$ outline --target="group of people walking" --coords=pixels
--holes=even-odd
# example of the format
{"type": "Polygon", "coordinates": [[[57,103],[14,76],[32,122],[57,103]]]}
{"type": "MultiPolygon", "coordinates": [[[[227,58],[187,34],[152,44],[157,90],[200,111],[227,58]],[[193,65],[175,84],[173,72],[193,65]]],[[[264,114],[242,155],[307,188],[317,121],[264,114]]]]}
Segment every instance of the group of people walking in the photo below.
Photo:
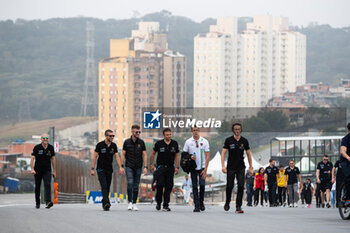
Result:
{"type": "MultiPolygon", "coordinates": [[[[139,210],[136,203],[138,195],[141,174],[147,174],[149,170],[154,174],[154,181],[156,188],[156,210],[171,211],[169,207],[170,196],[174,183],[174,177],[179,171],[180,155],[178,142],[172,139],[172,132],[170,128],[163,129],[163,139],[156,142],[151,153],[149,167],[145,143],[140,137],[141,131],[139,125],[132,125],[131,130],[131,137],[124,141],[121,156],[119,155],[117,145],[113,142],[115,135],[113,131],[108,128],[105,132],[105,139],[97,144],[92,158],[91,175],[95,176],[97,174],[102,193],[102,209],[108,211],[111,207],[109,196],[113,170],[112,161],[115,156],[120,175],[126,175],[127,180],[128,210],[139,210]]],[[[281,164],[278,169],[275,165],[275,160],[271,159],[268,167],[259,169],[255,175],[252,165],[252,157],[248,140],[241,135],[242,127],[241,123],[233,123],[232,128],[233,135],[225,139],[221,155],[222,172],[227,174],[225,211],[230,209],[231,198],[235,180],[237,184],[237,192],[235,206],[235,213],[243,213],[242,204],[245,180],[246,184],[248,206],[253,206],[253,195],[255,207],[259,204],[259,196],[261,205],[269,200],[270,206],[286,205],[286,194],[288,194],[288,203],[290,207],[297,206],[300,190],[302,190],[306,203],[311,204],[310,194],[314,188],[309,179],[302,185],[300,172],[293,160],[289,161],[289,166],[285,168],[281,164]],[[250,171],[245,175],[244,151],[247,156],[250,171]],[[228,153],[227,164],[224,163],[228,153]]],[[[205,211],[204,199],[205,193],[205,185],[210,155],[210,148],[208,140],[201,136],[199,127],[195,126],[191,128],[192,137],[186,140],[182,151],[189,153],[191,159],[195,161],[196,167],[190,174],[191,179],[186,178],[182,186],[186,192],[186,197],[189,196],[191,185],[194,199],[194,212],[205,211]]],[[[56,177],[56,165],[54,148],[48,142],[49,138],[47,134],[42,134],[41,139],[42,143],[35,146],[32,154],[31,163],[32,173],[35,177],[35,192],[36,208],[40,208],[40,190],[41,180],[44,180],[46,209],[54,206],[51,200],[50,189],[51,176],[56,177]]],[[[316,190],[320,190],[321,204],[324,205],[324,192],[326,195],[328,208],[331,184],[342,175],[347,191],[346,205],[350,205],[350,180],[350,122],[348,128],[349,134],[342,139],[341,152],[340,160],[335,166],[339,169],[335,178],[335,170],[326,155],[317,168],[317,186],[316,190]]]]}

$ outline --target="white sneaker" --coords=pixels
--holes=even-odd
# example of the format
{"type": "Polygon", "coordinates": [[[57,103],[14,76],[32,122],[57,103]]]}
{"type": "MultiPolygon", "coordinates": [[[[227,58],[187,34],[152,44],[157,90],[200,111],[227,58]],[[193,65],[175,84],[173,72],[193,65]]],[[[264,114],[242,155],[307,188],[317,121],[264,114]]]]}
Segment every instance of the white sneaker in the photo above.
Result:
{"type": "Polygon", "coordinates": [[[134,211],[138,211],[139,210],[136,204],[132,204],[132,210],[134,211]]]}
{"type": "Polygon", "coordinates": [[[289,204],[289,208],[292,208],[294,206],[291,204],[289,204]]]}
{"type": "Polygon", "coordinates": [[[297,208],[298,206],[297,202],[296,204],[295,202],[294,207],[297,208]]]}
{"type": "Polygon", "coordinates": [[[133,205],[131,201],[128,205],[128,210],[132,210],[133,206],[133,205]]]}

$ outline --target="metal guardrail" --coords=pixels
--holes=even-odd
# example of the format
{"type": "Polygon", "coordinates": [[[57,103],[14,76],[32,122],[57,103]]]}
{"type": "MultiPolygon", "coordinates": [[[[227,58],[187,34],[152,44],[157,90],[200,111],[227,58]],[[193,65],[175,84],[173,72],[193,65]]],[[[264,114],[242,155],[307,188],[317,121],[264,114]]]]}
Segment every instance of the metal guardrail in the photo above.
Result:
{"type": "Polygon", "coordinates": [[[86,196],[85,194],[81,194],[67,193],[58,192],[57,203],[60,204],[78,204],[82,203],[85,204],[86,202],[86,196]]]}

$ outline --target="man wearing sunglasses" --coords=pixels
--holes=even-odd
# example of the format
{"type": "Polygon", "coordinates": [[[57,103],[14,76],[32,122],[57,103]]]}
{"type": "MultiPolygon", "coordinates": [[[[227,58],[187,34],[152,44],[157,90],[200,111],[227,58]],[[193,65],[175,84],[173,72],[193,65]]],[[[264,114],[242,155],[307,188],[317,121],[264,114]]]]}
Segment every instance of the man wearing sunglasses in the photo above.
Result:
{"type": "Polygon", "coordinates": [[[326,207],[329,208],[331,207],[330,202],[330,190],[332,186],[332,178],[331,173],[333,168],[333,164],[329,161],[328,160],[328,156],[324,154],[323,161],[319,162],[317,166],[316,175],[318,187],[319,191],[321,191],[321,198],[322,208],[324,208],[325,204],[324,205],[325,197],[325,191],[326,193],[327,202],[326,207]]]}
{"type": "Polygon", "coordinates": [[[299,168],[295,166],[295,162],[294,160],[290,160],[289,165],[290,166],[285,169],[285,175],[289,176],[288,177],[287,185],[288,197],[289,207],[298,207],[297,203],[298,203],[299,198],[298,191],[298,180],[299,182],[299,190],[302,190],[303,186],[302,183],[301,176],[299,168]]]}
{"type": "Polygon", "coordinates": [[[53,206],[53,202],[51,200],[51,175],[55,178],[56,176],[56,163],[55,156],[54,147],[48,143],[49,141],[49,135],[44,133],[41,137],[41,144],[36,145],[33,150],[31,158],[31,172],[35,178],[35,191],[36,209],[40,208],[40,192],[41,182],[43,179],[44,183],[45,195],[46,208],[50,208],[53,206]],[[53,170],[51,174],[51,171],[51,163],[53,170]],[[35,160],[35,165],[34,163],[35,160]]]}
{"type": "Polygon", "coordinates": [[[144,175],[146,175],[148,170],[147,165],[147,154],[145,145],[144,141],[140,137],[141,131],[139,125],[132,125],[131,130],[131,134],[132,134],[130,138],[124,141],[122,153],[122,162],[123,164],[125,159],[125,170],[127,178],[127,186],[128,202],[129,202],[128,206],[128,210],[132,210],[137,211],[138,209],[136,202],[138,197],[138,193],[140,180],[142,169],[143,163],[145,166],[143,170],[144,175]]]}
{"type": "Polygon", "coordinates": [[[195,171],[191,172],[192,189],[195,207],[193,212],[199,212],[205,210],[204,202],[205,188],[205,182],[210,156],[209,144],[207,140],[200,136],[200,128],[196,126],[191,128],[192,133],[192,137],[186,140],[183,150],[184,152],[188,152],[191,156],[191,159],[196,161],[196,167],[195,171]],[[199,185],[199,194],[198,191],[198,183],[199,185]]]}
{"type": "Polygon", "coordinates": [[[96,168],[99,181],[100,182],[103,199],[102,200],[102,206],[103,210],[108,211],[111,205],[109,198],[110,187],[112,178],[113,169],[112,165],[113,161],[113,156],[115,156],[118,165],[120,169],[119,168],[120,175],[124,175],[124,170],[119,155],[117,145],[113,141],[115,136],[113,131],[108,128],[105,132],[105,139],[97,144],[95,150],[92,161],[91,174],[93,176],[95,175],[95,171],[96,159],[97,161],[97,168],[96,168]]]}

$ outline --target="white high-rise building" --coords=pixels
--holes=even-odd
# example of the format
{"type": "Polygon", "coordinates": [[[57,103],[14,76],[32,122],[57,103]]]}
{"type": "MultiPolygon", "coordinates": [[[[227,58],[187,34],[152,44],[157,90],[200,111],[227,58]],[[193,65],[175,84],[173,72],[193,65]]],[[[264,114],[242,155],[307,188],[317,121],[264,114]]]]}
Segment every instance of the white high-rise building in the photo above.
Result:
{"type": "Polygon", "coordinates": [[[240,34],[237,33],[237,19],[227,17],[218,19],[216,25],[210,27],[210,31],[204,35],[197,35],[194,40],[194,107],[261,107],[265,106],[270,98],[278,96],[287,91],[295,91],[297,85],[305,84],[306,64],[306,38],[303,34],[289,30],[288,19],[281,17],[272,18],[271,16],[256,16],[253,23],[247,23],[247,28],[240,34]]]}
{"type": "Polygon", "coordinates": [[[237,18],[226,17],[218,19],[218,24],[210,26],[210,30],[209,33],[197,35],[194,39],[194,107],[212,107],[231,106],[236,104],[236,94],[232,93],[232,89],[237,85],[237,35],[237,18]]]}

